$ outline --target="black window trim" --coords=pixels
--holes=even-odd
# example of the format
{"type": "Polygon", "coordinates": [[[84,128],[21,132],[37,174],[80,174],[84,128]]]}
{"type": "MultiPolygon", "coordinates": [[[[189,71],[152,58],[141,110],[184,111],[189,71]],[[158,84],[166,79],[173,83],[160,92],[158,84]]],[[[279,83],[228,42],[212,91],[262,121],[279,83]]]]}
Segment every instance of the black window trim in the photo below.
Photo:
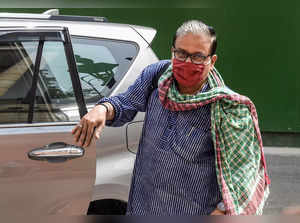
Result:
{"type": "MultiPolygon", "coordinates": [[[[78,35],[70,34],[71,39],[74,38],[78,38],[92,40],[107,40],[115,42],[128,43],[136,46],[137,50],[137,54],[138,56],[139,50],[140,52],[140,47],[138,43],[134,41],[128,40],[123,40],[108,38],[99,37],[89,36],[78,35]]],[[[134,58],[135,59],[137,57],[136,55],[134,58]]]]}
{"type": "Polygon", "coordinates": [[[37,84],[40,77],[39,72],[40,74],[40,63],[41,61],[44,44],[44,40],[43,37],[40,37],[39,43],[38,45],[38,49],[35,62],[34,71],[31,87],[30,92],[29,94],[32,96],[30,101],[28,118],[27,122],[32,124],[34,112],[34,108],[36,97],[37,84]]]}
{"type": "Polygon", "coordinates": [[[87,109],[85,101],[83,94],[80,80],[79,75],[77,68],[76,62],[72,45],[70,33],[69,34],[68,28],[65,27],[65,32],[62,33],[64,33],[65,41],[64,43],[66,56],[69,68],[70,68],[70,72],[69,72],[71,77],[73,88],[76,100],[79,110],[80,118],[81,118],[87,113],[87,109]]]}

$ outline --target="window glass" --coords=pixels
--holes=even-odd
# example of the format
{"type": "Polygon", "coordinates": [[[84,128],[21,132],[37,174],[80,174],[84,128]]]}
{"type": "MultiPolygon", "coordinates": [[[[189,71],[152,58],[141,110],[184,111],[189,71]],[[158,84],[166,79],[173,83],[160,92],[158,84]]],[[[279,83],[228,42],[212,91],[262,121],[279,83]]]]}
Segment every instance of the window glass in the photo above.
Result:
{"type": "Polygon", "coordinates": [[[72,36],[72,43],[76,61],[77,67],[80,77],[84,97],[87,104],[95,104],[102,96],[109,96],[110,94],[127,72],[138,52],[138,48],[134,43],[118,41],[106,39],[89,39],[81,37],[76,37],[72,36]]]}
{"type": "Polygon", "coordinates": [[[5,42],[1,40],[0,45],[0,124],[28,123],[37,122],[62,122],[79,120],[78,108],[74,94],[70,76],[63,43],[60,41],[46,41],[43,43],[36,38],[36,40],[31,40],[21,41],[22,37],[5,42]],[[42,55],[40,65],[39,79],[34,93],[33,75],[34,77],[35,62],[39,44],[43,45],[42,55]]]}
{"type": "Polygon", "coordinates": [[[33,74],[33,68],[35,61],[35,56],[29,54],[37,51],[38,42],[34,42],[28,43],[26,51],[21,42],[6,42],[8,43],[1,42],[0,45],[0,112],[0,123],[26,123],[28,119],[28,115],[29,103],[25,103],[30,91],[33,74]]]}
{"type": "Polygon", "coordinates": [[[38,84],[35,107],[34,122],[61,121],[74,121],[79,119],[78,109],[70,75],[67,62],[63,44],[62,42],[51,42],[49,41],[44,44],[42,57],[40,67],[40,78],[38,84]],[[46,119],[44,112],[47,112],[48,117],[46,119]],[[44,115],[44,118],[38,116],[40,115],[44,115]]]}

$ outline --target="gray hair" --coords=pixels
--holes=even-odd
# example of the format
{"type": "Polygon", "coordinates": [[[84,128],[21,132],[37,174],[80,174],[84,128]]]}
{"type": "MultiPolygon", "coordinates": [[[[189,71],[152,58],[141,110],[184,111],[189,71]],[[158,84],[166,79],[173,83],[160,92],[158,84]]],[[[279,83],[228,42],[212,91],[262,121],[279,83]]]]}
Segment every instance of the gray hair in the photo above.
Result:
{"type": "Polygon", "coordinates": [[[176,34],[177,37],[183,36],[189,33],[196,34],[205,34],[209,36],[210,36],[210,33],[207,25],[200,21],[196,20],[191,20],[186,22],[185,22],[177,29],[176,34]]]}
{"type": "Polygon", "coordinates": [[[216,35],[215,31],[213,27],[209,26],[198,20],[191,20],[185,22],[177,29],[176,33],[173,38],[173,45],[175,48],[175,42],[177,38],[185,35],[189,33],[196,34],[203,34],[208,36],[211,37],[212,42],[211,51],[211,55],[215,54],[217,43],[216,39],[216,35]]]}

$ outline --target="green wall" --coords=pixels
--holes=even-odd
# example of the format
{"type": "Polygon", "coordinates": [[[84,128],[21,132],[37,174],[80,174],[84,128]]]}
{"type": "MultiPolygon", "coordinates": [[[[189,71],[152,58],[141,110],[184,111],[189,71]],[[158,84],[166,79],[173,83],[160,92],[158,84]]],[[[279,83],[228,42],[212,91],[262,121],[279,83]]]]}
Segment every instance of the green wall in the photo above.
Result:
{"type": "MultiPolygon", "coordinates": [[[[170,47],[173,33],[182,22],[189,19],[199,19],[215,27],[218,37],[218,60],[216,66],[222,74],[228,86],[232,89],[251,98],[256,106],[259,118],[261,130],[267,132],[300,132],[300,125],[298,93],[300,89],[298,68],[300,47],[299,38],[300,34],[299,17],[293,13],[271,13],[267,11],[259,11],[255,13],[245,13],[238,11],[220,9],[160,8],[112,8],[98,9],[88,8],[86,9],[60,9],[61,14],[71,14],[84,15],[105,16],[112,22],[136,24],[155,28],[158,32],[152,46],[154,50],[161,59],[170,58],[170,47]]],[[[42,12],[46,9],[0,9],[0,11],[21,12],[42,12]]]]}

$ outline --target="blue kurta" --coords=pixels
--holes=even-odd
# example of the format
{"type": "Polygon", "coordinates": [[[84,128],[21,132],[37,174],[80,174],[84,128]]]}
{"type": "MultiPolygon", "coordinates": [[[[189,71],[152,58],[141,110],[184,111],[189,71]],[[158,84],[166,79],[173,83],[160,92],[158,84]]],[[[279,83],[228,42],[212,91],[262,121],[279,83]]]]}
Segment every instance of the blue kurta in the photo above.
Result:
{"type": "MultiPolygon", "coordinates": [[[[99,103],[107,101],[111,103],[115,109],[115,117],[113,121],[107,122],[107,125],[116,126],[120,126],[133,119],[138,111],[146,112],[144,125],[134,168],[127,210],[127,215],[207,215],[215,209],[218,203],[222,198],[217,184],[214,149],[210,131],[210,104],[204,106],[192,111],[176,112],[169,111],[163,107],[158,97],[158,89],[152,89],[152,79],[167,61],[161,61],[147,67],[131,87],[124,93],[114,97],[101,99],[99,103]]],[[[208,83],[203,87],[202,92],[209,90],[208,83]]]]}

